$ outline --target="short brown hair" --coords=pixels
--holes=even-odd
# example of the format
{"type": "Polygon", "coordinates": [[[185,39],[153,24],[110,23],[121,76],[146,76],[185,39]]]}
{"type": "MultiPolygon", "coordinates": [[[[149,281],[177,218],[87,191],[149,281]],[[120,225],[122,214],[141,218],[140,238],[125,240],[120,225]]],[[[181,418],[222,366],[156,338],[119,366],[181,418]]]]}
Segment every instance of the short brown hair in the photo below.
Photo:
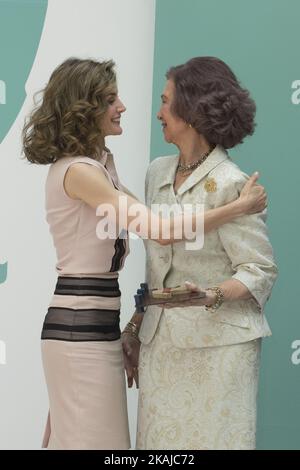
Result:
{"type": "Polygon", "coordinates": [[[226,148],[231,148],[242,142],[245,137],[253,134],[255,126],[254,118],[256,110],[256,106],[248,91],[242,87],[229,66],[219,59],[214,57],[196,57],[191,59],[184,64],[170,68],[165,77],[174,81],[175,87],[175,95],[173,105],[173,113],[181,118],[192,126],[198,133],[203,135],[210,144],[219,144],[226,148]]]}
{"type": "Polygon", "coordinates": [[[108,107],[108,96],[116,91],[116,75],[114,69],[114,62],[110,60],[102,62],[87,59],[69,58],[56,68],[52,74],[48,83],[43,91],[42,100],[33,111],[23,128],[23,150],[26,158],[32,163],[45,164],[53,163],[62,157],[82,155],[92,157],[104,148],[104,137],[101,132],[101,121],[108,107]]]}

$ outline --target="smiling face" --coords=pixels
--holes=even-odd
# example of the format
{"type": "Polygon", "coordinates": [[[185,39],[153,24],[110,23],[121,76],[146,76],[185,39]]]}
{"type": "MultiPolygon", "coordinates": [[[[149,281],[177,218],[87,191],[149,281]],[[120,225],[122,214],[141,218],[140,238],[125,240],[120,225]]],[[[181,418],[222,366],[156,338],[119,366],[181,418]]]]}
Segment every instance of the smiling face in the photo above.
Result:
{"type": "Polygon", "coordinates": [[[116,135],[120,135],[123,131],[120,122],[122,113],[125,112],[126,108],[120,99],[118,95],[116,89],[116,92],[109,95],[107,99],[108,101],[108,107],[102,119],[101,128],[103,136],[116,135]]]}
{"type": "Polygon", "coordinates": [[[172,104],[174,100],[175,92],[175,86],[173,80],[169,79],[166,83],[161,99],[162,100],[160,109],[157,114],[157,118],[161,121],[165,140],[169,143],[173,143],[176,145],[188,131],[188,124],[182,119],[176,116],[172,111],[172,104]]]}

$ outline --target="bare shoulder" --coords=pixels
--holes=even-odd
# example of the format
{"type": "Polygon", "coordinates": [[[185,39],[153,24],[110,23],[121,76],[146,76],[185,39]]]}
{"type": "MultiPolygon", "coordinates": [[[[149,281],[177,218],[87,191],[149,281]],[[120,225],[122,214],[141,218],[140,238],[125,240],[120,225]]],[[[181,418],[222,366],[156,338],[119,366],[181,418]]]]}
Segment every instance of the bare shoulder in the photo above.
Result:
{"type": "Polygon", "coordinates": [[[103,174],[103,170],[99,167],[88,163],[89,162],[78,162],[74,161],[69,167],[67,171],[68,175],[76,176],[80,175],[84,175],[99,174],[103,174]]]}
{"type": "Polygon", "coordinates": [[[104,187],[108,182],[107,178],[104,172],[100,167],[88,162],[73,162],[69,167],[66,172],[64,179],[64,188],[66,192],[71,198],[75,199],[82,198],[82,191],[87,192],[85,191],[91,190],[95,187],[104,187]]]}

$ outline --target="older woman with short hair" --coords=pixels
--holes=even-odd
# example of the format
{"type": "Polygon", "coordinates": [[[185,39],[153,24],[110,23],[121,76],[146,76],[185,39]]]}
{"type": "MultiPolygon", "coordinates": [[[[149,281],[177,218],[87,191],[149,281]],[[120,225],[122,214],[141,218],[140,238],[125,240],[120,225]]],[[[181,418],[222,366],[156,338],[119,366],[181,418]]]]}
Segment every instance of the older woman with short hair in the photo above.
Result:
{"type": "MultiPolygon", "coordinates": [[[[260,360],[261,338],[271,334],[263,312],[277,274],[277,270],[267,232],[264,213],[242,216],[206,234],[203,248],[197,251],[189,251],[183,242],[167,246],[159,246],[149,240],[147,244],[147,278],[150,288],[172,287],[190,280],[190,290],[205,289],[206,298],[170,308],[149,307],[144,316],[139,334],[141,345],[139,364],[140,389],[138,419],[137,447],[141,449],[254,449],[256,429],[256,401],[260,360]]],[[[215,57],[197,57],[169,70],[158,117],[161,121],[165,140],[178,146],[179,155],[159,158],[152,162],[147,175],[146,197],[148,206],[155,203],[203,204],[205,210],[216,208],[235,199],[248,178],[228,156],[226,149],[235,147],[254,131],[255,103],[226,64],[215,57]]]]}

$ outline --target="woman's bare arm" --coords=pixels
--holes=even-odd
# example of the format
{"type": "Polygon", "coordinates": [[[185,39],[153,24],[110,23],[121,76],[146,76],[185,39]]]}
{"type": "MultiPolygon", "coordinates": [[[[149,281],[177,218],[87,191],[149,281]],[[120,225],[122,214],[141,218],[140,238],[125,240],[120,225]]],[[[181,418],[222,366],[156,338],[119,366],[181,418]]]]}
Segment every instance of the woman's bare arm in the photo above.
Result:
{"type": "MultiPolygon", "coordinates": [[[[184,235],[188,226],[194,233],[199,225],[199,215],[189,214],[184,217],[177,215],[170,219],[166,219],[156,214],[132,196],[114,188],[100,169],[85,163],[74,163],[67,171],[64,182],[65,191],[72,199],[80,199],[96,210],[101,205],[109,205],[115,210],[116,221],[122,220],[122,226],[118,230],[123,228],[127,230],[133,227],[137,217],[137,212],[144,214],[144,223],[140,230],[131,230],[138,235],[153,240],[163,245],[181,241],[176,236],[179,228],[184,235]],[[167,238],[165,231],[166,226],[170,230],[167,238]]],[[[204,218],[204,233],[214,230],[238,217],[251,212],[252,208],[256,211],[264,209],[266,199],[263,187],[256,185],[257,176],[252,176],[245,186],[248,190],[240,198],[224,206],[207,211],[203,214],[204,218]]]]}

